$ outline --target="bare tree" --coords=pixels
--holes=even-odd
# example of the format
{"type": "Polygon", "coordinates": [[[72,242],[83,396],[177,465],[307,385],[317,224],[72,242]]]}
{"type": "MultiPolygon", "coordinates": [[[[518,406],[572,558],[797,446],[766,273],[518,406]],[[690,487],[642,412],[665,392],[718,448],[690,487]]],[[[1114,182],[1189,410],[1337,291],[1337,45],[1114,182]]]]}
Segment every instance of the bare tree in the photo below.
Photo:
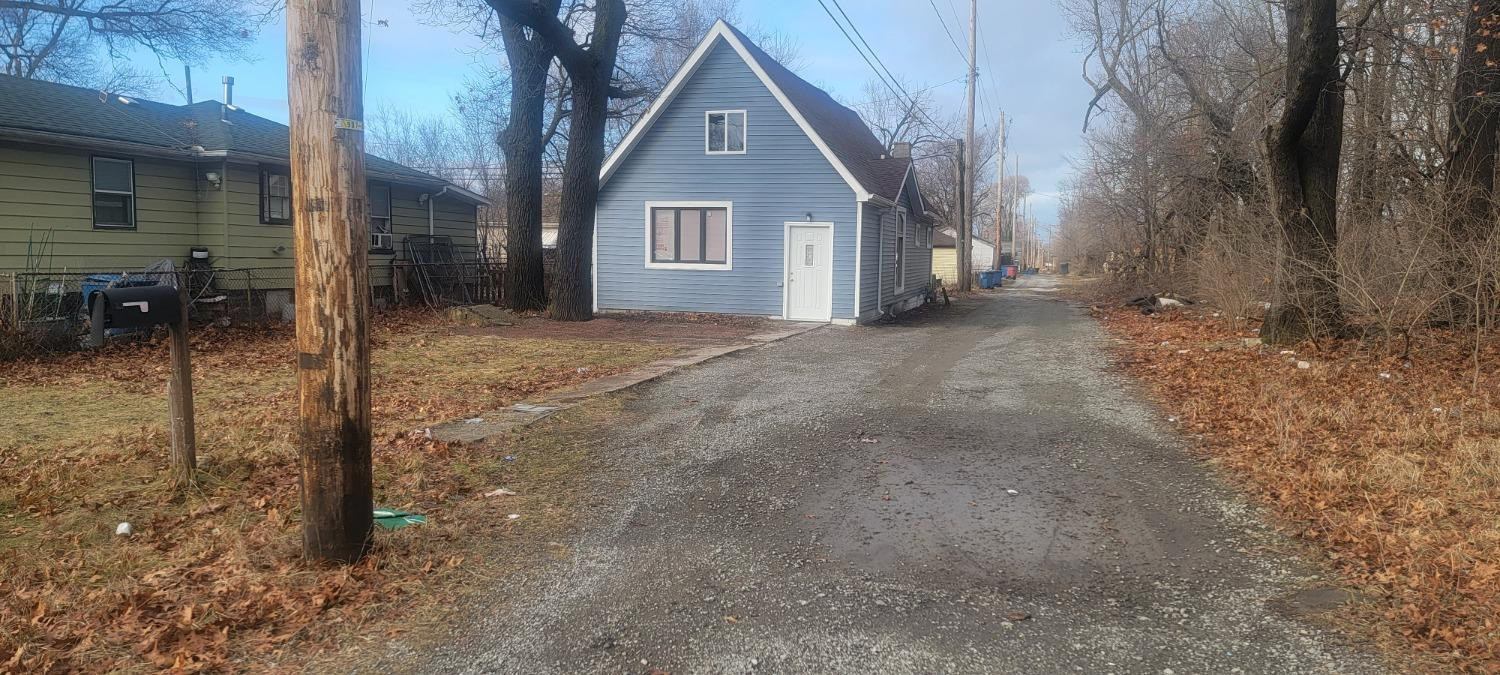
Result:
{"type": "Polygon", "coordinates": [[[1340,160],[1343,137],[1344,81],[1339,65],[1338,0],[1289,0],[1284,8],[1287,33],[1286,93],[1279,121],[1267,130],[1266,140],[1273,211],[1280,229],[1280,244],[1274,270],[1273,297],[1260,335],[1271,343],[1291,343],[1342,329],[1344,320],[1339,293],[1335,260],[1340,160]]]}
{"type": "Polygon", "coordinates": [[[1446,185],[1451,211],[1446,221],[1455,254],[1449,262],[1452,295],[1449,303],[1450,319],[1465,320],[1475,312],[1469,298],[1493,296],[1498,288],[1494,270],[1476,269],[1472,252],[1475,245],[1488,239],[1495,229],[1495,175],[1500,142],[1500,50],[1500,0],[1472,0],[1468,8],[1454,81],[1449,129],[1449,150],[1446,185]]]}
{"type": "Polygon", "coordinates": [[[98,62],[100,53],[116,61],[128,48],[143,47],[160,58],[191,62],[211,56],[240,56],[251,42],[257,19],[244,2],[233,0],[0,0],[0,58],[4,59],[4,73],[18,77],[47,79],[88,86],[139,88],[144,85],[142,72],[117,63],[112,68],[98,62]]]}
{"type": "MultiPolygon", "coordinates": [[[[504,290],[509,306],[518,310],[537,310],[546,306],[542,244],[543,151],[548,141],[543,131],[549,69],[553,59],[553,50],[537,31],[529,31],[518,21],[500,13],[498,20],[510,71],[509,120],[499,140],[506,156],[506,264],[504,276],[504,290]]],[[[560,7],[560,0],[542,0],[536,10],[555,17],[560,7]]]]}
{"type": "Polygon", "coordinates": [[[559,261],[548,316],[560,320],[588,320],[592,318],[592,251],[593,219],[599,187],[599,171],[603,161],[611,95],[630,96],[616,86],[614,79],[621,35],[628,14],[624,0],[602,0],[592,8],[593,28],[585,35],[586,45],[577,43],[575,32],[553,10],[521,0],[487,0],[493,9],[500,15],[532,30],[550,49],[569,74],[571,102],[567,156],[563,167],[563,186],[558,239],[559,261]]]}

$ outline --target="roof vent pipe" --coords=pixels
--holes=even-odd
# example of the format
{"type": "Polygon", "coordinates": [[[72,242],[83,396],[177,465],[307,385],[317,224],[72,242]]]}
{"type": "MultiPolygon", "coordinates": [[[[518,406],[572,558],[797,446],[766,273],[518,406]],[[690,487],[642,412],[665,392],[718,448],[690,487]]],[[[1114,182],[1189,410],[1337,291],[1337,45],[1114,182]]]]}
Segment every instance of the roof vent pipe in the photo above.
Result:
{"type": "Polygon", "coordinates": [[[234,77],[225,75],[222,79],[223,85],[223,102],[221,105],[221,122],[232,124],[228,118],[228,114],[229,110],[234,109],[233,102],[233,91],[234,77]]]}

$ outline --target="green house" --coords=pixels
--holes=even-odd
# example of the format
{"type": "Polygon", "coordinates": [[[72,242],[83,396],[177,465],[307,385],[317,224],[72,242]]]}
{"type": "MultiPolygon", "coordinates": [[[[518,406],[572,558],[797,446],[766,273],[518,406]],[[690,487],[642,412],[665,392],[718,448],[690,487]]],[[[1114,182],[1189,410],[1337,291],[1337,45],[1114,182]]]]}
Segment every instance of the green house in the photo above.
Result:
{"type": "MultiPolygon", "coordinates": [[[[54,273],[102,273],[135,270],[165,258],[181,264],[194,248],[206,249],[216,268],[266,270],[265,278],[284,278],[289,288],[293,260],[291,222],[288,127],[216,101],[174,105],[42,81],[0,75],[0,275],[28,269],[28,250],[38,251],[41,240],[49,241],[44,258],[31,257],[30,270],[54,273]]],[[[390,284],[391,263],[404,259],[404,239],[412,234],[450,236],[460,259],[476,256],[477,207],[487,203],[483,197],[434,176],[372,155],[365,155],[371,218],[371,285],[390,284]]]]}

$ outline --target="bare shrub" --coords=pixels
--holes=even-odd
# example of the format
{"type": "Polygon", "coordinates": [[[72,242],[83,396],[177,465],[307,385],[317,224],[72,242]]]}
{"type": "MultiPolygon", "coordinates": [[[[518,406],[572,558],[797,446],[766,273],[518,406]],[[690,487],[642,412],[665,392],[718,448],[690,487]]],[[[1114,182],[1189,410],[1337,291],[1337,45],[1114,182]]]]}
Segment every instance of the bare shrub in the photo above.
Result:
{"type": "Polygon", "coordinates": [[[1269,261],[1273,258],[1274,244],[1268,239],[1266,230],[1257,217],[1249,214],[1236,215],[1218,219],[1213,230],[1205,238],[1192,262],[1196,296],[1218,307],[1230,317],[1238,329],[1248,318],[1259,316],[1269,292],[1269,261]]]}

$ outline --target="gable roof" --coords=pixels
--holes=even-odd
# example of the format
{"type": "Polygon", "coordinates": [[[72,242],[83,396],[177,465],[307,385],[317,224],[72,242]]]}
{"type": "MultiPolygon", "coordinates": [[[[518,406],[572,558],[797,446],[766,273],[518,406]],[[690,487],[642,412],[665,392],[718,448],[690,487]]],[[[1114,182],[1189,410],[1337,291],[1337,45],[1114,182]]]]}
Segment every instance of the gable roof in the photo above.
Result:
{"type": "MultiPolygon", "coordinates": [[[[932,245],[936,248],[949,248],[956,247],[956,233],[950,226],[934,229],[933,234],[932,245]]],[[[987,239],[978,235],[972,235],[973,240],[992,247],[995,245],[987,239]]]]}
{"type": "MultiPolygon", "coordinates": [[[[210,100],[187,105],[175,105],[33,79],[0,75],[0,138],[47,141],[85,147],[107,145],[164,156],[188,159],[203,157],[236,156],[251,160],[289,161],[289,130],[286,125],[210,100]]],[[[424,185],[452,185],[447,180],[365,153],[366,173],[379,178],[424,185]]],[[[476,203],[485,203],[484,198],[454,185],[455,191],[476,203]]]]}
{"type": "Polygon", "coordinates": [[[887,151],[856,112],[839,103],[825,92],[799,77],[766,53],[741,32],[720,19],[696,47],[666,87],[606,161],[601,172],[601,182],[606,181],[675,97],[706,57],[717,40],[722,40],[734,49],[855,192],[861,202],[876,197],[893,203],[901,191],[911,159],[887,157],[887,151]]]}

